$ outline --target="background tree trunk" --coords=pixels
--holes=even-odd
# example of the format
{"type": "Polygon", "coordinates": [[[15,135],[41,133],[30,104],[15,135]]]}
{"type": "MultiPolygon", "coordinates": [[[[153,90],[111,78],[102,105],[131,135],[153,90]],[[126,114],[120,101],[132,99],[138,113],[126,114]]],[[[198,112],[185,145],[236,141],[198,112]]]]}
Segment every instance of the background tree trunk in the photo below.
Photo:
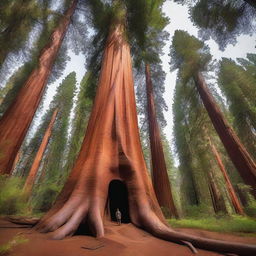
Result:
{"type": "Polygon", "coordinates": [[[20,151],[19,149],[18,153],[17,153],[12,166],[11,170],[10,174],[11,173],[12,176],[14,173],[15,168],[21,157],[22,153],[21,149],[20,151]]]}
{"type": "Polygon", "coordinates": [[[236,195],[235,191],[231,182],[228,175],[224,165],[218,152],[215,146],[212,142],[209,136],[208,138],[210,145],[212,151],[218,165],[224,177],[226,184],[227,189],[229,193],[232,203],[233,206],[237,214],[244,215],[245,215],[243,208],[237,196],[236,195]]]}
{"type": "Polygon", "coordinates": [[[25,83],[18,96],[7,110],[0,121],[0,173],[5,174],[9,174],[14,160],[26,134],[42,96],[46,84],[59,49],[71,20],[71,17],[74,12],[77,2],[77,0],[73,0],[71,5],[64,15],[59,24],[52,34],[49,42],[43,49],[38,61],[38,65],[32,72],[25,83]]]}
{"type": "Polygon", "coordinates": [[[212,200],[214,210],[216,214],[220,212],[227,213],[227,210],[225,204],[224,199],[219,190],[214,178],[214,175],[212,169],[209,169],[207,172],[209,187],[210,192],[212,200]]]}
{"type": "Polygon", "coordinates": [[[150,68],[149,64],[146,64],[145,69],[146,78],[147,100],[148,117],[149,125],[149,132],[151,152],[152,168],[152,177],[154,189],[160,206],[169,211],[171,215],[177,218],[179,217],[177,210],[175,206],[173,198],[170,184],[168,176],[167,171],[163,149],[161,139],[159,127],[157,121],[155,106],[153,91],[152,82],[150,72],[150,68]]]}
{"type": "Polygon", "coordinates": [[[222,114],[219,108],[211,94],[208,89],[202,74],[199,71],[194,77],[195,83],[204,105],[215,128],[231,160],[239,172],[245,183],[252,187],[254,196],[256,197],[256,165],[245,148],[240,141],[233,130],[229,125],[222,114]]]}
{"type": "MultiPolygon", "coordinates": [[[[51,120],[43,138],[43,139],[36,155],[30,170],[25,183],[23,189],[28,195],[31,193],[37,174],[43,155],[48,143],[51,136],[52,130],[53,127],[58,113],[58,109],[56,109],[53,113],[51,120]]],[[[58,161],[57,158],[56,161],[58,161]]]]}

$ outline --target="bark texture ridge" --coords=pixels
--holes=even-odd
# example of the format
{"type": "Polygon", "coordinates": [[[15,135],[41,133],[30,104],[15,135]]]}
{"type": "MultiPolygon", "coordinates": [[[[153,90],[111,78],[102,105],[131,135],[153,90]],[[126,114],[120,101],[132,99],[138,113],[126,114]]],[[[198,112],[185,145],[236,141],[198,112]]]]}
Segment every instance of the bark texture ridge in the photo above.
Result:
{"type": "Polygon", "coordinates": [[[16,155],[23,141],[40,101],[57,55],[71,19],[71,17],[74,12],[77,2],[77,0],[73,0],[71,5],[64,15],[59,24],[52,34],[48,44],[43,49],[40,55],[37,66],[29,76],[15,100],[7,110],[0,121],[0,173],[5,174],[9,174],[11,171],[12,165],[16,155]]]}

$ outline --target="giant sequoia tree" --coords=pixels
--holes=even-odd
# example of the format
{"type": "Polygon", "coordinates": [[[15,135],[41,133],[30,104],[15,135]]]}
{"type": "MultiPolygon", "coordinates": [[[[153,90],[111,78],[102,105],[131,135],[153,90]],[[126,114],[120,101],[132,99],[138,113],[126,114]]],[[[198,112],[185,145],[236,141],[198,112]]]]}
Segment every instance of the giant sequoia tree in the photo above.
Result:
{"type": "Polygon", "coordinates": [[[12,164],[24,138],[40,101],[46,84],[59,49],[71,20],[71,17],[74,12],[77,2],[77,0],[73,0],[70,6],[62,18],[59,24],[52,34],[47,45],[43,49],[39,58],[38,64],[28,77],[17,97],[5,113],[0,122],[0,146],[1,150],[0,159],[0,173],[8,174],[11,170],[12,164]]]}
{"type": "Polygon", "coordinates": [[[188,241],[201,248],[226,252],[233,251],[242,255],[250,255],[256,251],[255,246],[224,242],[201,238],[176,232],[169,228],[165,221],[158,204],[146,168],[140,143],[137,120],[132,74],[132,68],[129,45],[125,39],[125,9],[120,1],[114,1],[115,13],[114,19],[112,20],[108,38],[106,42],[100,77],[95,101],[82,147],[73,169],[65,185],[54,206],[43,218],[36,228],[42,232],[53,232],[52,236],[59,239],[72,235],[78,228],[82,224],[88,227],[93,234],[99,237],[104,235],[104,217],[109,216],[114,209],[108,206],[108,189],[111,182],[118,180],[127,187],[129,210],[125,207],[126,220],[131,222],[137,226],[145,229],[157,236],[164,239],[181,243],[188,241]]]}
{"type": "Polygon", "coordinates": [[[207,86],[201,71],[207,70],[207,65],[211,59],[211,56],[207,47],[205,47],[203,43],[194,37],[183,31],[176,31],[173,40],[171,51],[172,63],[174,68],[179,68],[184,81],[193,80],[200,96],[211,120],[231,160],[239,172],[245,183],[252,186],[254,195],[256,196],[256,165],[252,158],[224,117],[209,90],[207,86]]]}

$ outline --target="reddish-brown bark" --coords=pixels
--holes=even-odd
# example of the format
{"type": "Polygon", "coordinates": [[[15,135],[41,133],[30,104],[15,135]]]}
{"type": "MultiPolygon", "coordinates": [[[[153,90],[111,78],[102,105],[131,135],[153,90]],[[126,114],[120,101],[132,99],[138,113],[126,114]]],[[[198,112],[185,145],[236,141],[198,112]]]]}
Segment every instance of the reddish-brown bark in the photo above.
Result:
{"type": "Polygon", "coordinates": [[[16,166],[19,161],[19,159],[20,159],[22,154],[21,150],[19,150],[14,160],[11,170],[11,175],[13,175],[14,170],[16,166]]]}
{"type": "Polygon", "coordinates": [[[212,142],[209,136],[208,138],[210,145],[212,151],[218,165],[224,177],[226,184],[227,189],[229,193],[233,206],[237,214],[243,215],[245,214],[243,210],[243,208],[236,194],[232,184],[230,180],[224,165],[222,161],[221,157],[215,146],[212,142]]]}
{"type": "Polygon", "coordinates": [[[58,52],[66,32],[71,20],[71,17],[74,12],[77,2],[77,0],[73,0],[71,5],[64,15],[59,24],[52,34],[47,45],[43,49],[40,55],[37,67],[32,72],[23,86],[17,97],[5,113],[0,122],[0,173],[5,174],[9,174],[16,155],[23,141],[34,115],[42,96],[46,84],[58,52]]]}
{"type": "Polygon", "coordinates": [[[91,116],[81,150],[69,177],[53,208],[46,214],[35,228],[42,232],[51,232],[53,238],[58,239],[73,235],[81,224],[85,225],[94,235],[99,237],[104,235],[104,217],[108,211],[108,190],[110,182],[114,180],[121,180],[127,188],[128,193],[129,213],[131,222],[138,227],[143,228],[154,235],[163,239],[183,244],[190,242],[199,247],[209,250],[240,253],[240,255],[253,255],[256,251],[256,246],[225,242],[202,238],[174,231],[166,223],[159,206],[146,167],[140,142],[132,75],[132,67],[129,46],[124,38],[122,25],[117,25],[112,31],[107,41],[104,55],[98,89],[91,116]]]}
{"type": "Polygon", "coordinates": [[[153,91],[152,83],[149,64],[146,64],[145,68],[146,80],[147,101],[147,105],[149,126],[149,132],[151,153],[152,169],[152,177],[154,190],[160,206],[168,210],[173,217],[179,218],[178,213],[174,203],[170,184],[167,171],[166,165],[160,133],[159,127],[157,121],[155,106],[153,91]]]}
{"type": "Polygon", "coordinates": [[[217,204],[218,196],[217,196],[215,184],[212,182],[213,181],[209,179],[208,184],[209,189],[211,197],[212,203],[214,210],[215,213],[218,213],[219,211],[218,205],[217,204]]]}
{"type": "Polygon", "coordinates": [[[227,210],[225,204],[224,199],[220,192],[216,183],[215,182],[215,181],[212,169],[210,168],[207,173],[208,175],[208,184],[211,197],[213,206],[215,213],[221,212],[226,213],[227,213],[227,210]]]}
{"type": "Polygon", "coordinates": [[[256,196],[256,165],[243,145],[229,124],[228,124],[220,110],[209,90],[201,73],[199,72],[194,76],[195,83],[204,105],[213,124],[231,160],[239,172],[245,183],[252,187],[254,196],[256,196]]]}
{"type": "Polygon", "coordinates": [[[29,173],[26,179],[23,190],[29,195],[31,193],[37,174],[43,155],[48,143],[51,136],[52,130],[53,127],[55,122],[58,111],[58,109],[56,109],[53,113],[49,124],[47,129],[45,133],[40,146],[38,150],[32,165],[30,169],[29,173]]]}

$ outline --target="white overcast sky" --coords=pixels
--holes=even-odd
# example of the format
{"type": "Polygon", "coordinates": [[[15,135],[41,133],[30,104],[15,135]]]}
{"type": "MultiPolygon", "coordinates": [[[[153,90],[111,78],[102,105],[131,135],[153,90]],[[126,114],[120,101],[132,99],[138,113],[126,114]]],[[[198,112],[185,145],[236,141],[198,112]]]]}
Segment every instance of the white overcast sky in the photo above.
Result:
{"type": "MultiPolygon", "coordinates": [[[[164,55],[162,56],[163,68],[167,75],[166,77],[165,86],[166,91],[164,97],[168,106],[168,110],[165,114],[167,125],[164,131],[166,134],[168,139],[172,146],[173,146],[172,128],[173,124],[172,107],[174,87],[175,87],[176,77],[177,71],[171,72],[170,71],[169,63],[170,59],[168,55],[171,42],[173,36],[176,29],[181,29],[186,31],[192,35],[197,36],[198,29],[193,25],[189,18],[188,10],[186,6],[179,5],[171,1],[166,1],[163,7],[164,12],[170,19],[170,23],[165,29],[170,33],[170,37],[164,49],[164,55]]],[[[212,40],[206,42],[210,47],[213,58],[217,59],[221,59],[221,57],[226,57],[234,59],[238,57],[246,57],[246,53],[255,53],[256,37],[256,33],[252,36],[241,36],[237,38],[238,43],[234,46],[228,45],[225,51],[223,52],[218,49],[218,45],[212,40]]],[[[71,60],[68,64],[62,77],[48,88],[46,100],[44,108],[46,110],[54,94],[56,88],[65,76],[71,72],[75,71],[77,75],[77,80],[79,84],[82,78],[85,73],[85,59],[83,55],[74,55],[71,51],[70,53],[71,60]]]]}

